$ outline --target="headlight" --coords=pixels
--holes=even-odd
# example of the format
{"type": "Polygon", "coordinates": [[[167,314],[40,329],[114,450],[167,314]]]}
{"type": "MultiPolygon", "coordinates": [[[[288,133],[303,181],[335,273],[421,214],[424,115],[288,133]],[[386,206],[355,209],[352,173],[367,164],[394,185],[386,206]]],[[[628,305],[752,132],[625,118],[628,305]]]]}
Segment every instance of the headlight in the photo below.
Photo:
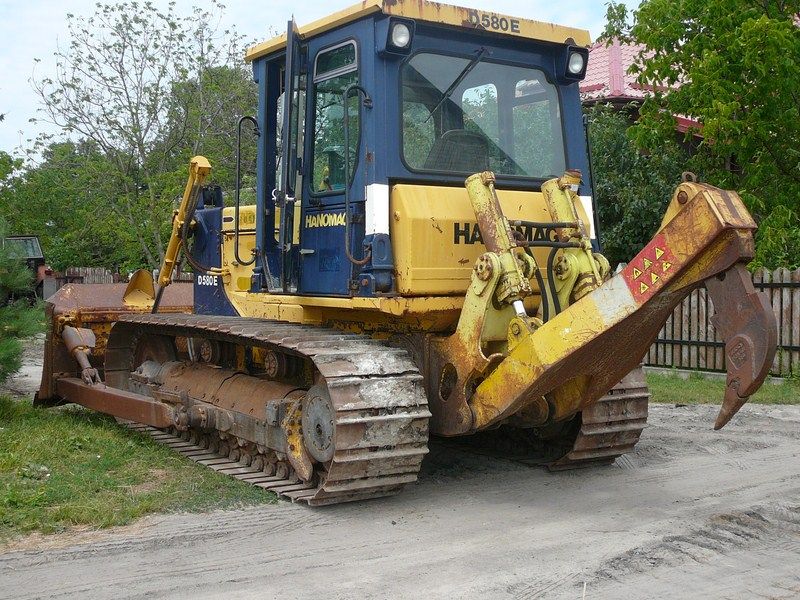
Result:
{"type": "Polygon", "coordinates": [[[381,40],[385,40],[382,47],[377,47],[380,54],[408,55],[411,51],[415,30],[415,24],[414,20],[395,17],[377,21],[376,26],[376,39],[381,40]]]}
{"type": "Polygon", "coordinates": [[[580,75],[584,69],[585,65],[585,59],[582,53],[576,52],[572,52],[569,57],[568,64],[568,69],[571,74],[576,75],[580,75]]]}
{"type": "Polygon", "coordinates": [[[398,23],[394,23],[391,30],[391,44],[399,49],[404,49],[411,43],[411,32],[409,26],[405,23],[400,22],[398,23]]]}
{"type": "Polygon", "coordinates": [[[567,84],[582,80],[586,74],[589,55],[589,49],[572,45],[568,45],[563,48],[563,53],[560,59],[560,73],[558,77],[559,82],[567,84]]]}

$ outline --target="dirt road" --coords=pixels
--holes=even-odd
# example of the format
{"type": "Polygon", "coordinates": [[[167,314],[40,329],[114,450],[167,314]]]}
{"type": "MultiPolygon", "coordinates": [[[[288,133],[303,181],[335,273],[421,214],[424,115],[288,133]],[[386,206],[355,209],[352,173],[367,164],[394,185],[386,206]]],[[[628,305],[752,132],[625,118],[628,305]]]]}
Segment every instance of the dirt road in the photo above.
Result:
{"type": "Polygon", "coordinates": [[[395,498],[317,509],[288,504],[199,515],[177,515],[153,517],[120,531],[93,534],[78,544],[69,538],[51,538],[48,548],[16,550],[0,554],[0,598],[130,598],[153,597],[202,598],[584,598],[800,598],[800,407],[747,406],[722,433],[710,430],[716,408],[653,406],[651,421],[636,452],[611,467],[555,474],[537,468],[434,444],[419,483],[395,498]]]}

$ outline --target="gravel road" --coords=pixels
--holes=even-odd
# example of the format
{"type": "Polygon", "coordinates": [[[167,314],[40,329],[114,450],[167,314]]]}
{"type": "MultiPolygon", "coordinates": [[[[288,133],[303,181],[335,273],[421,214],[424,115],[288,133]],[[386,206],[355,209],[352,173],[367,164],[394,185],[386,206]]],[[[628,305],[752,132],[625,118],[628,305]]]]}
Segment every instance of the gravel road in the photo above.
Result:
{"type": "Polygon", "coordinates": [[[578,598],[800,598],[800,406],[780,407],[746,406],[723,432],[710,431],[716,406],[678,407],[656,405],[637,451],[609,467],[554,474],[504,459],[484,456],[435,442],[419,482],[395,498],[316,509],[287,504],[197,515],[160,515],[117,530],[36,538],[0,552],[0,598],[256,598],[578,598]]]}

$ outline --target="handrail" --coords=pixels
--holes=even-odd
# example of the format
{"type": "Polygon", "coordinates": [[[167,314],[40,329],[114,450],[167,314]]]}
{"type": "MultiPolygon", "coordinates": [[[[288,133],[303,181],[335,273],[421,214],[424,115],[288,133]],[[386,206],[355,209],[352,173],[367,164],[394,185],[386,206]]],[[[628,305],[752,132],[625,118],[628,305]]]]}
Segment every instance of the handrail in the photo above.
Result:
{"type": "Polygon", "coordinates": [[[354,258],[350,251],[350,191],[351,183],[350,178],[349,113],[347,104],[349,96],[353,90],[357,90],[359,97],[363,96],[363,105],[367,108],[372,108],[372,100],[367,91],[360,84],[354,83],[346,87],[342,95],[343,97],[344,120],[343,124],[344,134],[345,178],[345,253],[347,258],[353,265],[362,266],[367,264],[371,258],[371,252],[367,249],[363,258],[359,259],[354,258]]]}

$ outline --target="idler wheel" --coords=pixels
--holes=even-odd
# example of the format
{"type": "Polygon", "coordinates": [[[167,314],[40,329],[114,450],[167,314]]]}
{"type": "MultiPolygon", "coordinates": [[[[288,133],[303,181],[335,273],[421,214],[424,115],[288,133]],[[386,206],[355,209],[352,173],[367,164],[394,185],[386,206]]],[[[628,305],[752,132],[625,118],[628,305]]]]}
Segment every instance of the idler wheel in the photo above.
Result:
{"type": "Polygon", "coordinates": [[[302,427],[304,443],[308,452],[317,462],[324,463],[330,461],[333,457],[335,449],[334,441],[335,427],[335,411],[332,405],[326,386],[322,384],[311,388],[303,402],[302,411],[302,427]]]}

